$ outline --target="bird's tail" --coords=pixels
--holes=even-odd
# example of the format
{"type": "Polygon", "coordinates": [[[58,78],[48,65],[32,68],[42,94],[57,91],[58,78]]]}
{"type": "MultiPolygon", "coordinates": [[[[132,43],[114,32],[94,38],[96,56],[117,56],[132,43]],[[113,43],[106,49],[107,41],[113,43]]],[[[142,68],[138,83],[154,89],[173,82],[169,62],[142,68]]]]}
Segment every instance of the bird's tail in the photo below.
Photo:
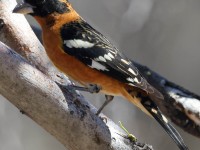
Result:
{"type": "MultiPolygon", "coordinates": [[[[152,99],[154,98],[154,99],[156,98],[158,102],[158,99],[163,97],[158,96],[155,97],[155,95],[151,96],[151,93],[147,94],[145,95],[143,92],[137,91],[136,92],[134,87],[134,91],[129,88],[130,89],[125,89],[125,91],[124,96],[131,102],[140,108],[142,111],[151,116],[161,125],[168,134],[174,141],[176,143],[180,150],[188,150],[188,148],[185,144],[182,138],[176,129],[171,125],[167,119],[161,112],[157,106],[152,99]],[[150,94],[150,96],[148,95],[150,94]]],[[[161,100],[163,99],[159,99],[161,100]]]]}

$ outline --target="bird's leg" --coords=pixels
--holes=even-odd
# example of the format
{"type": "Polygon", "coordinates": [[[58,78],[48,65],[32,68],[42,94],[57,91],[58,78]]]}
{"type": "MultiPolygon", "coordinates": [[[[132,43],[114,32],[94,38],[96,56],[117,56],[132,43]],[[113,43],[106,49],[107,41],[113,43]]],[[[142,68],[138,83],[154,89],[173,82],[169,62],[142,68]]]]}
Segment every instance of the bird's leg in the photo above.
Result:
{"type": "Polygon", "coordinates": [[[89,84],[88,86],[84,87],[82,87],[74,85],[72,86],[74,89],[75,90],[83,91],[93,93],[100,93],[98,92],[102,89],[101,86],[94,84],[89,84]]]}
{"type": "Polygon", "coordinates": [[[96,114],[97,115],[99,115],[106,105],[113,100],[114,96],[109,95],[105,95],[106,100],[105,101],[103,104],[98,110],[96,114]]]}
{"type": "MultiPolygon", "coordinates": [[[[74,85],[72,86],[74,89],[75,90],[84,91],[92,93],[97,93],[102,89],[101,86],[94,84],[89,84],[88,86],[84,87],[82,87],[74,85]]],[[[99,115],[106,105],[113,100],[114,96],[109,95],[105,95],[106,100],[105,101],[103,104],[98,110],[96,114],[97,115],[99,115]]]]}

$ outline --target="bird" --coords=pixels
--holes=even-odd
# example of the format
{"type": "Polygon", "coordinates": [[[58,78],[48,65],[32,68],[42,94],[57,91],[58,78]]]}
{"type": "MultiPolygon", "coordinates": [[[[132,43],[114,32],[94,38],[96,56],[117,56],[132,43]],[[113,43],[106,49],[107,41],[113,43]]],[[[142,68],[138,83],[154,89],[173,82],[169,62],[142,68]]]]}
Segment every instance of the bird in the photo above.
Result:
{"type": "Polygon", "coordinates": [[[180,150],[188,150],[188,148],[185,144],[181,136],[162,113],[155,103],[164,100],[163,95],[151,85],[148,82],[130,60],[102,34],[85,21],[76,11],[68,0],[25,0],[20,3],[14,8],[13,13],[18,13],[31,15],[39,24],[41,26],[43,38],[43,42],[47,55],[55,66],[65,74],[82,85],[82,87],[74,86],[75,89],[92,92],[101,92],[105,94],[106,100],[97,112],[98,115],[104,107],[111,101],[113,100],[114,96],[122,96],[130,102],[134,104],[148,115],[154,118],[165,130],[177,145],[180,150]]]}

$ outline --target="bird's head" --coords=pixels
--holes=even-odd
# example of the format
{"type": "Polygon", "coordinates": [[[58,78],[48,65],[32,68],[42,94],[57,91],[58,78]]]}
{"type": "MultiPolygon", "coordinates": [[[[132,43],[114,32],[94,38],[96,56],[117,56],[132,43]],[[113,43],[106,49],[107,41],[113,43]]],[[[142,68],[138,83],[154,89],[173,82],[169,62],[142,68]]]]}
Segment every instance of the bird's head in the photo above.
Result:
{"type": "Polygon", "coordinates": [[[24,1],[20,3],[15,7],[13,11],[14,13],[29,14],[33,16],[37,16],[42,17],[50,15],[48,14],[57,13],[62,14],[67,12],[70,11],[70,5],[68,1],[69,0],[24,0],[24,1]]]}

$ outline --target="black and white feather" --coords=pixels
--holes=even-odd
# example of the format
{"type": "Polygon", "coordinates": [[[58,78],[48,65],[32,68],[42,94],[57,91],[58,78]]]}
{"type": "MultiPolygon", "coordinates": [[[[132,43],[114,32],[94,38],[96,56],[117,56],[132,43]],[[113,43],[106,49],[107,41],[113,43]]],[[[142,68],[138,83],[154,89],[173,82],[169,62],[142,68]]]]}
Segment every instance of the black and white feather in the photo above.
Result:
{"type": "MultiPolygon", "coordinates": [[[[86,22],[83,20],[79,20],[73,22],[69,24],[64,25],[61,31],[61,35],[63,42],[63,47],[65,52],[75,57],[88,66],[102,72],[107,75],[120,81],[139,88],[149,93],[154,93],[155,89],[151,86],[148,83],[140,74],[138,70],[131,62],[128,58],[127,58],[115,47],[100,33],[93,28],[86,22]]],[[[158,98],[161,95],[158,93],[158,98]]]]}

